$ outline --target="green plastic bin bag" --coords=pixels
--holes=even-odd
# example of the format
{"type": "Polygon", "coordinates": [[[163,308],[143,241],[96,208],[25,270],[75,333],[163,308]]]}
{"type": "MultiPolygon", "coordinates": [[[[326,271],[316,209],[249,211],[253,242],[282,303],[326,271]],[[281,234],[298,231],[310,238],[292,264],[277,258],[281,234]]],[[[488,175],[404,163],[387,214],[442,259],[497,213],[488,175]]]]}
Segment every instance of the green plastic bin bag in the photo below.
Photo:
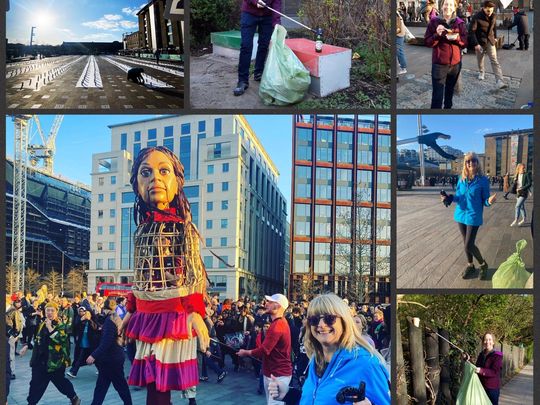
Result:
{"type": "Polygon", "coordinates": [[[521,240],[516,243],[516,252],[511,255],[506,261],[501,264],[493,276],[492,283],[493,288],[524,288],[531,274],[527,270],[521,258],[521,253],[527,245],[526,240],[521,240]]]}
{"type": "Polygon", "coordinates": [[[311,81],[310,74],[293,52],[285,43],[285,39],[287,32],[285,28],[279,24],[275,26],[271,39],[271,42],[259,89],[259,94],[265,105],[279,105],[281,106],[296,103],[302,100],[308,89],[311,81]]]}
{"type": "Polygon", "coordinates": [[[492,405],[492,404],[485,390],[482,385],[478,376],[475,372],[476,366],[469,362],[466,362],[465,364],[462,382],[456,400],[456,405],[492,405]]]}

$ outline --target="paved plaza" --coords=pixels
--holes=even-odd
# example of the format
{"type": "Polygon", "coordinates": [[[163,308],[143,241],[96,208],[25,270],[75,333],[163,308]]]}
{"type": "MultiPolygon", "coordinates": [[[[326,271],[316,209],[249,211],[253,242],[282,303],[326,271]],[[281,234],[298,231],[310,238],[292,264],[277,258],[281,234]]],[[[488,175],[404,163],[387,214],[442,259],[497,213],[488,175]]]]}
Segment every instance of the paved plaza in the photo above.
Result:
{"type": "Polygon", "coordinates": [[[94,56],[80,55],[70,55],[7,64],[6,71],[6,101],[8,109],[80,109],[115,110],[168,108],[184,108],[184,76],[183,67],[178,63],[163,60],[158,65],[155,60],[151,60],[109,55],[94,56]],[[127,80],[127,71],[132,68],[143,68],[144,86],[127,80]]]}
{"type": "MultiPolygon", "coordinates": [[[[199,404],[236,405],[241,402],[252,405],[266,405],[265,396],[257,394],[258,381],[255,377],[252,370],[247,368],[241,368],[239,372],[234,372],[232,364],[228,355],[226,361],[227,376],[220,385],[216,383],[217,377],[213,371],[209,370],[209,381],[198,383],[196,399],[199,404]]],[[[11,405],[20,405],[27,404],[27,398],[31,373],[29,365],[31,350],[23,357],[17,356],[15,369],[16,379],[11,381],[10,395],[7,402],[11,405]]],[[[95,366],[85,366],[80,368],[76,378],[71,380],[76,392],[81,399],[83,405],[87,405],[91,403],[97,377],[95,366]]],[[[39,403],[43,405],[55,405],[68,403],[67,398],[63,395],[50,383],[42,399],[39,403]]],[[[141,389],[130,387],[131,396],[134,404],[146,404],[146,389],[141,389]]],[[[115,405],[123,403],[111,384],[104,403],[104,405],[115,405]]],[[[182,398],[180,391],[172,391],[172,403],[176,405],[187,404],[189,400],[182,398]]],[[[125,375],[129,375],[130,363],[126,359],[125,366],[125,375]]],[[[245,364],[251,366],[251,360],[244,360],[245,364]]]]}
{"type": "MultiPolygon", "coordinates": [[[[491,279],[498,266],[508,258],[515,250],[515,245],[518,240],[525,239],[528,244],[521,256],[528,270],[532,273],[533,265],[533,246],[530,225],[533,203],[532,197],[526,200],[528,220],[524,225],[517,227],[509,227],[514,218],[515,195],[509,194],[509,200],[503,200],[503,193],[496,188],[492,189],[492,193],[497,193],[497,201],[493,206],[484,208],[484,224],[479,229],[476,243],[489,266],[488,280],[481,280],[477,277],[465,280],[460,276],[466,265],[463,241],[457,225],[453,218],[455,206],[445,207],[440,201],[440,187],[424,187],[406,191],[397,191],[397,288],[491,288],[491,279]]],[[[445,191],[449,194],[454,192],[446,186],[445,191]]]]}
{"type": "MultiPolygon", "coordinates": [[[[530,39],[530,47],[528,51],[516,51],[517,46],[509,50],[501,49],[497,50],[499,62],[508,88],[499,90],[495,88],[495,77],[492,71],[489,59],[485,57],[485,65],[486,73],[484,81],[478,80],[478,73],[477,60],[473,50],[464,55],[462,60],[461,91],[457,90],[454,95],[453,102],[453,109],[518,109],[523,105],[533,101],[533,56],[534,48],[532,33],[530,39]]],[[[424,46],[404,44],[407,61],[407,74],[399,75],[397,86],[397,108],[409,109],[414,108],[430,108],[432,91],[431,74],[432,49],[424,46]]],[[[425,31],[425,27],[409,27],[410,31],[418,38],[423,38],[425,31]]],[[[508,33],[506,29],[498,29],[498,36],[504,36],[507,43],[508,33]]],[[[510,44],[517,38],[516,27],[510,33],[510,44]]],[[[529,14],[529,21],[532,26],[533,14],[529,14]]]]}

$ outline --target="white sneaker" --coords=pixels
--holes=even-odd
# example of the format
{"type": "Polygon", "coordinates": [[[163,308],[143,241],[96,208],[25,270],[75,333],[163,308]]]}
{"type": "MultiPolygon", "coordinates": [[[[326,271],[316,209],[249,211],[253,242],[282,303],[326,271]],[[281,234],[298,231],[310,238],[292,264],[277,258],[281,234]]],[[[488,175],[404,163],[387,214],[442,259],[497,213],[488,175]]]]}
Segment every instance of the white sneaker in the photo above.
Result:
{"type": "Polygon", "coordinates": [[[484,72],[480,72],[478,76],[479,81],[480,80],[484,80],[485,78],[485,74],[484,72]]]}
{"type": "Polygon", "coordinates": [[[497,80],[496,83],[496,87],[499,89],[503,89],[508,87],[508,85],[502,80],[497,80]]]}
{"type": "Polygon", "coordinates": [[[514,220],[510,225],[511,227],[516,226],[518,221],[516,220],[514,220]]]}
{"type": "Polygon", "coordinates": [[[398,72],[398,74],[405,74],[407,73],[407,69],[405,68],[400,68],[398,72]]]}
{"type": "Polygon", "coordinates": [[[523,225],[525,223],[525,219],[523,219],[517,223],[519,224],[517,225],[523,225]]]}
{"type": "Polygon", "coordinates": [[[72,372],[68,371],[66,373],[69,377],[74,378],[76,378],[76,375],[71,373],[72,372]]]}

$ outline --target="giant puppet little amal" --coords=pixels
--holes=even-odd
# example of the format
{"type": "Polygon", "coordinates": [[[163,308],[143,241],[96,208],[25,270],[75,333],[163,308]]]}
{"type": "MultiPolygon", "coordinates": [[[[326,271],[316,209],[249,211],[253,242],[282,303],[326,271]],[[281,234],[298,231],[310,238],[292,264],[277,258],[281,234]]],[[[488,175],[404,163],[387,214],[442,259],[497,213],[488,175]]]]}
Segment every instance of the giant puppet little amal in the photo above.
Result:
{"type": "Polygon", "coordinates": [[[127,337],[136,341],[136,352],[129,378],[129,385],[147,386],[147,404],[170,404],[170,390],[185,390],[198,384],[197,353],[197,343],[201,351],[205,351],[209,341],[208,331],[204,323],[205,309],[203,298],[206,286],[206,277],[199,250],[199,235],[191,219],[189,204],[183,190],[184,180],[184,169],[177,157],[165,147],[144,148],[134,162],[130,181],[136,196],[134,214],[137,227],[134,243],[134,281],[133,292],[128,298],[128,315],[124,321],[127,337]]]}

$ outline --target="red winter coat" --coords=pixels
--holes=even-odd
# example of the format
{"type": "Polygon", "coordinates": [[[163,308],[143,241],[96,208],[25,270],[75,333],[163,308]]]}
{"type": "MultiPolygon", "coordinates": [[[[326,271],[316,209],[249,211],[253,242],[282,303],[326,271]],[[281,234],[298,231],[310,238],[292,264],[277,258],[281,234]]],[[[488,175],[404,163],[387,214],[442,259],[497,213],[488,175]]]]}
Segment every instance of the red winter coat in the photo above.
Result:
{"type": "Polygon", "coordinates": [[[477,359],[476,366],[480,368],[479,378],[484,388],[489,389],[500,389],[500,373],[502,366],[503,353],[494,350],[486,355],[482,351],[477,359]]]}
{"type": "Polygon", "coordinates": [[[426,46],[433,48],[432,59],[432,64],[449,65],[455,65],[461,62],[461,50],[467,47],[467,29],[464,21],[458,17],[450,21],[449,25],[443,18],[437,17],[430,20],[424,36],[426,46]],[[437,25],[442,25],[446,28],[451,29],[459,33],[459,37],[456,41],[451,41],[446,38],[447,33],[443,32],[442,36],[439,36],[436,31],[437,25]]]}

